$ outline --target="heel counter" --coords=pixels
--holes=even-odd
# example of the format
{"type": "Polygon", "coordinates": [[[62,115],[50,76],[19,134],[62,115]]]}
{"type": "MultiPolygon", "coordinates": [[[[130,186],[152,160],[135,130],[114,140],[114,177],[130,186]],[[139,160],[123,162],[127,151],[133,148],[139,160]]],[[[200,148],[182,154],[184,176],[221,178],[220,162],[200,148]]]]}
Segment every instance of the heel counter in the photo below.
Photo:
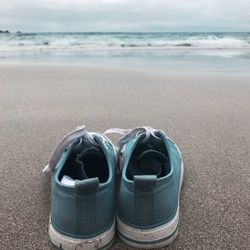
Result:
{"type": "Polygon", "coordinates": [[[154,190],[157,180],[156,176],[152,175],[153,176],[147,175],[149,176],[143,175],[145,176],[134,176],[133,182],[131,183],[122,182],[120,191],[119,196],[119,204],[118,215],[121,220],[125,223],[134,227],[141,228],[145,228],[149,227],[153,225],[155,221],[155,211],[154,190]]]}
{"type": "Polygon", "coordinates": [[[155,214],[154,193],[154,189],[156,184],[157,178],[155,175],[145,175],[143,176],[134,176],[134,198],[135,204],[134,202],[135,210],[135,223],[140,227],[149,227],[154,224],[155,220],[155,214]]]}
{"type": "Polygon", "coordinates": [[[76,205],[77,209],[77,231],[78,235],[83,235],[89,237],[93,237],[104,232],[106,230],[113,224],[114,220],[114,191],[111,187],[113,183],[108,184],[104,186],[99,186],[99,180],[98,185],[94,185],[94,183],[89,184],[90,189],[86,188],[84,191],[77,195],[76,205]]]}
{"type": "Polygon", "coordinates": [[[59,184],[55,181],[52,184],[51,214],[51,222],[55,229],[62,234],[74,237],[84,238],[95,233],[96,203],[96,190],[99,186],[99,182],[97,178],[95,178],[82,181],[75,181],[75,187],[66,187],[59,184]]]}
{"type": "Polygon", "coordinates": [[[76,234],[76,223],[77,219],[76,212],[76,199],[75,190],[71,188],[67,188],[58,186],[58,184],[53,181],[52,184],[51,208],[51,222],[54,228],[61,233],[67,235],[71,236],[76,234]]]}

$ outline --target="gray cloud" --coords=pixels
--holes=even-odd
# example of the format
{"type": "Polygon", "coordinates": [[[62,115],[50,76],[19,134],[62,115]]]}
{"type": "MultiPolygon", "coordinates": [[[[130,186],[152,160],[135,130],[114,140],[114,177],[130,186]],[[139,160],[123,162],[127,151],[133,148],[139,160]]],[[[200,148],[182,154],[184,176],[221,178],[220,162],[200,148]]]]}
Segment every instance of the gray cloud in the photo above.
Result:
{"type": "Polygon", "coordinates": [[[1,0],[0,7],[0,29],[18,30],[25,31],[250,31],[250,17],[249,13],[250,5],[250,1],[246,0],[195,0],[191,1],[187,0],[159,0],[155,1],[149,0],[59,0],[42,0],[38,1],[30,0],[1,0]]]}

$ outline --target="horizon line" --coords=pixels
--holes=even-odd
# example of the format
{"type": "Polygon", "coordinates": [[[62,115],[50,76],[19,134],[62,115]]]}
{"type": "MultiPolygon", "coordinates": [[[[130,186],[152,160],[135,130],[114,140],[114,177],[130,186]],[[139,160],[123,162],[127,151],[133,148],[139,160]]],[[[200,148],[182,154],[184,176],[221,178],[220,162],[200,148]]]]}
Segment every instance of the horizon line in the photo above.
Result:
{"type": "Polygon", "coordinates": [[[132,34],[145,33],[250,33],[250,31],[209,31],[23,31],[19,30],[15,31],[11,31],[7,29],[0,29],[0,32],[9,34],[18,33],[25,34],[34,33],[97,33],[101,34],[106,33],[128,33],[132,34]]]}

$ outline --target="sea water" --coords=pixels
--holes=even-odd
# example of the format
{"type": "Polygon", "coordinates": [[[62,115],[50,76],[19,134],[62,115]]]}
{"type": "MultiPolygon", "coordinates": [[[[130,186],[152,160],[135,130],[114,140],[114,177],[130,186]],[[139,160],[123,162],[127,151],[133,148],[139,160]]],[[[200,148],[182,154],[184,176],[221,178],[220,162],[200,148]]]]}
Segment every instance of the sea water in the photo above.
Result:
{"type": "Polygon", "coordinates": [[[147,66],[166,67],[180,67],[187,68],[191,65],[202,69],[202,65],[207,69],[212,68],[226,70],[243,70],[248,72],[250,68],[250,32],[240,33],[225,33],[221,32],[211,33],[179,33],[157,32],[126,33],[122,32],[102,33],[97,32],[59,33],[22,33],[0,33],[0,61],[16,60],[38,62],[75,62],[106,63],[147,66]]]}

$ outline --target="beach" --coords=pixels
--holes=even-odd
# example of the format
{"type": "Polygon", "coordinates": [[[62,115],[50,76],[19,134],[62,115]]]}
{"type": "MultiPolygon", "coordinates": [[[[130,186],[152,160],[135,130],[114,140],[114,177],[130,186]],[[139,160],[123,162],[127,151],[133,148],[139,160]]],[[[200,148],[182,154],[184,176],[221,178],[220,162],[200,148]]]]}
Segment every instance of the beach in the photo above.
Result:
{"type": "MultiPolygon", "coordinates": [[[[180,224],[178,237],[167,249],[248,249],[250,244],[250,167],[250,74],[211,73],[190,71],[174,71],[110,66],[106,65],[64,64],[0,63],[0,148],[1,152],[0,171],[0,179],[2,183],[0,190],[0,249],[53,249],[47,235],[50,210],[50,180],[42,174],[42,169],[47,163],[51,153],[58,141],[67,133],[80,125],[85,124],[88,130],[102,132],[111,127],[131,128],[146,124],[163,130],[178,144],[183,156],[185,169],[184,184],[181,195],[180,208],[180,224]]],[[[111,249],[129,249],[117,237],[111,249]]]]}

